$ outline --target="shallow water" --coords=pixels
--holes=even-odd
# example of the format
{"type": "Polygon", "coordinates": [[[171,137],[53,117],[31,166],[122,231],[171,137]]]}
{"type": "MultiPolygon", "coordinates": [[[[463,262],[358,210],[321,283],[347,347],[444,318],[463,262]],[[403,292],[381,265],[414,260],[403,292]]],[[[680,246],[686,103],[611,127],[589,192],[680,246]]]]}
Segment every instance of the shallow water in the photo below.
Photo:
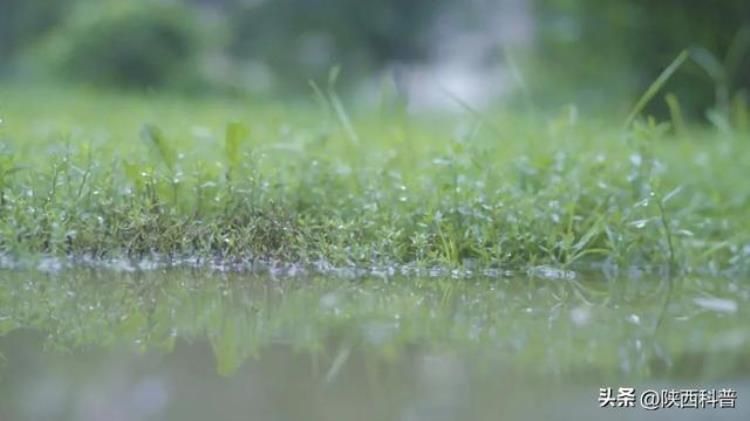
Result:
{"type": "Polygon", "coordinates": [[[383,277],[344,279],[326,276],[278,277],[178,269],[128,272],[90,269],[66,269],[53,273],[19,270],[0,273],[0,420],[203,420],[208,419],[313,420],[620,419],[750,419],[750,281],[692,276],[673,280],[636,276],[612,280],[601,276],[452,279],[383,277]],[[682,409],[598,408],[599,387],[650,389],[733,389],[737,392],[736,409],[682,409]]]}

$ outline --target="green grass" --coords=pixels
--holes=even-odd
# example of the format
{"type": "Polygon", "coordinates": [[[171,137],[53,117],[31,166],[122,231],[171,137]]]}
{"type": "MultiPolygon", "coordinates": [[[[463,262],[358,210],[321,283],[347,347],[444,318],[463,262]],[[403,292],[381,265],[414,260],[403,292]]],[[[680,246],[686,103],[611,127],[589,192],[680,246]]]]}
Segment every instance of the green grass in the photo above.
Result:
{"type": "Polygon", "coordinates": [[[375,109],[346,109],[340,98],[320,92],[320,102],[285,104],[259,100],[181,99],[157,95],[105,94],[75,90],[46,90],[0,87],[0,190],[0,253],[9,261],[40,255],[101,258],[196,257],[226,261],[262,261],[360,267],[410,265],[421,267],[522,269],[539,266],[586,268],[601,264],[611,268],[675,268],[681,271],[750,273],[750,182],[750,142],[746,113],[739,103],[732,117],[711,114],[715,127],[692,127],[681,122],[676,132],[666,123],[637,119],[624,130],[625,116],[613,116],[612,122],[588,121],[568,109],[548,117],[498,111],[451,116],[412,116],[398,103],[386,103],[375,109]]]}

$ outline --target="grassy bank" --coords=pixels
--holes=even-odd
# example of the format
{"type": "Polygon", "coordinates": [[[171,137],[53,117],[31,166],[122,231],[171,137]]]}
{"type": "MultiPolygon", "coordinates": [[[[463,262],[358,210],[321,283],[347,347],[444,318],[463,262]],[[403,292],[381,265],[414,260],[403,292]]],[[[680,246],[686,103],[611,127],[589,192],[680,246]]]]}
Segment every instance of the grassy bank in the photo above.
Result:
{"type": "Polygon", "coordinates": [[[510,112],[467,113],[447,118],[410,116],[395,102],[348,114],[335,99],[321,97],[321,104],[284,105],[246,100],[187,100],[144,95],[107,95],[75,91],[24,91],[16,87],[0,89],[0,190],[0,253],[11,259],[33,255],[111,257],[176,256],[287,262],[324,262],[333,266],[412,265],[418,266],[527,268],[541,265],[578,268],[604,263],[614,267],[666,268],[742,273],[750,272],[750,182],[750,137],[740,124],[698,128],[639,122],[623,130],[624,115],[610,124],[578,118],[572,108],[553,116],[523,116],[510,112]]]}

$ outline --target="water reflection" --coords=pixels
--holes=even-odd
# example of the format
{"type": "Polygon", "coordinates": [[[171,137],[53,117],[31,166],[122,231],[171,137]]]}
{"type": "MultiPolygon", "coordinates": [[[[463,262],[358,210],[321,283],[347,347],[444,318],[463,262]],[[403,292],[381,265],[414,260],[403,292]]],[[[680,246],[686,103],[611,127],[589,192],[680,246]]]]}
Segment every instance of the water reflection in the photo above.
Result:
{"type": "MultiPolygon", "coordinates": [[[[0,352],[4,357],[0,376],[0,419],[146,420],[151,419],[200,420],[221,415],[221,419],[384,419],[417,420],[558,418],[563,414],[585,419],[601,419],[596,399],[599,386],[638,385],[653,388],[682,385],[693,387],[735,387],[739,393],[737,410],[711,413],[711,418],[746,419],[750,412],[742,397],[750,396],[749,312],[750,284],[726,279],[688,278],[675,282],[668,303],[658,280],[639,278],[617,280],[540,278],[455,280],[438,278],[390,279],[271,278],[180,270],[125,273],[76,269],[53,275],[21,271],[0,273],[0,352]]],[[[649,413],[658,420],[708,415],[683,410],[649,413]]],[[[608,419],[640,418],[640,412],[607,412],[608,419]]]]}

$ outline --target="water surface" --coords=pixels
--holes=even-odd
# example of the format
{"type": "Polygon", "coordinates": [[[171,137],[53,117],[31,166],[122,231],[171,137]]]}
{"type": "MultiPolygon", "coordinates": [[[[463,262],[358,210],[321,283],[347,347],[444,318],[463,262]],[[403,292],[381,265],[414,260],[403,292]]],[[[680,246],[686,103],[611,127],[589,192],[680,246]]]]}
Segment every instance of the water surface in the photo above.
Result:
{"type": "Polygon", "coordinates": [[[629,419],[750,419],[750,281],[696,276],[670,280],[657,277],[547,276],[455,278],[371,276],[351,279],[327,276],[282,277],[181,269],[130,271],[77,268],[51,272],[26,270],[0,271],[0,420],[198,420],[213,419],[304,420],[629,419]],[[738,395],[736,409],[678,409],[647,411],[638,408],[600,409],[597,400],[600,387],[735,389],[738,395]]]}

